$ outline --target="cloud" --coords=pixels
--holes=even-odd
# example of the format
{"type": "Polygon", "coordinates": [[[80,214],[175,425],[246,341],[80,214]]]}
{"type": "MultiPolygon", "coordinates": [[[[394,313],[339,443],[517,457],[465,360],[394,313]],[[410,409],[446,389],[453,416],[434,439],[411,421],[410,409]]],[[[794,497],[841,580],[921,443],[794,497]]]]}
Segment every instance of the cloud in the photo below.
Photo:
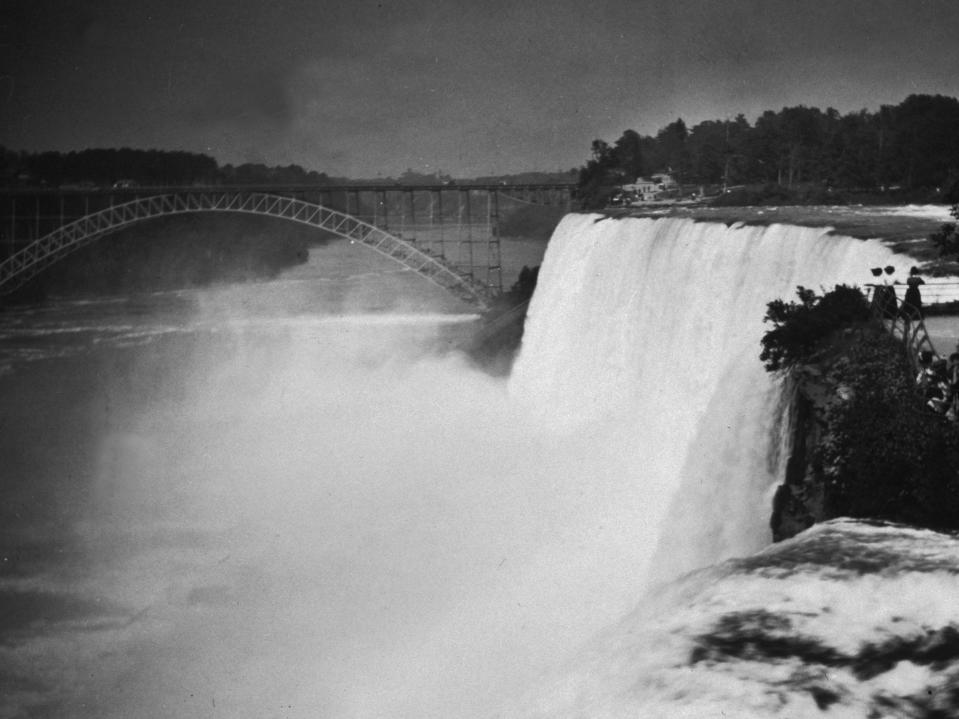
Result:
{"type": "Polygon", "coordinates": [[[94,144],[169,147],[213,152],[220,162],[236,162],[255,148],[268,163],[296,163],[335,174],[388,175],[425,161],[459,175],[580,165],[593,138],[615,139],[627,127],[649,135],[681,115],[688,124],[742,112],[749,116],[787,104],[831,104],[842,111],[899,101],[910,92],[959,93],[954,68],[959,50],[948,34],[959,18],[956,4],[931,0],[905,12],[901,3],[857,0],[826,6],[783,0],[730,0],[724,4],[682,0],[672,3],[560,0],[522,4],[500,0],[357,0],[351,3],[281,0],[268,4],[232,0],[12,1],[13,14],[0,18],[0,29],[15,39],[4,53],[4,91],[10,97],[10,110],[0,118],[5,144],[26,149],[70,149],[94,144]]]}
{"type": "Polygon", "coordinates": [[[190,121],[199,125],[226,125],[266,124],[275,128],[286,128],[293,120],[293,111],[286,80],[282,75],[266,72],[242,75],[221,72],[208,82],[205,90],[186,113],[190,121]]]}

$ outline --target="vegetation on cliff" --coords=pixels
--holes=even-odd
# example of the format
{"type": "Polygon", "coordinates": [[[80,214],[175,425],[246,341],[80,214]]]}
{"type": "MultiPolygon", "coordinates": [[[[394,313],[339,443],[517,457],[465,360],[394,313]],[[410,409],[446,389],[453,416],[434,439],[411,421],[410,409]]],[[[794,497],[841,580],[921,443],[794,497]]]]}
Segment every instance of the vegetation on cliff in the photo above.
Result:
{"type": "MultiPolygon", "coordinates": [[[[938,248],[941,257],[955,257],[959,256],[959,226],[956,221],[943,224],[938,232],[932,234],[929,238],[938,248]]],[[[959,203],[951,207],[950,214],[959,222],[959,203]]]]}
{"type": "Polygon", "coordinates": [[[842,516],[890,520],[939,529],[959,529],[959,427],[926,407],[924,398],[918,393],[902,344],[871,318],[865,297],[855,288],[839,286],[821,296],[799,287],[799,302],[770,301],[766,318],[774,326],[764,337],[762,358],[768,371],[786,374],[795,390],[792,453],[785,481],[774,501],[773,529],[776,539],[783,539],[818,521],[842,516]]]}
{"type": "Polygon", "coordinates": [[[838,330],[861,325],[869,320],[871,315],[867,301],[858,289],[838,284],[834,290],[818,297],[815,291],[799,286],[797,292],[800,302],[786,302],[780,299],[769,302],[764,321],[773,323],[774,327],[765,334],[761,341],[763,348],[760,356],[767,370],[774,371],[791,368],[800,363],[808,361],[823,349],[838,330]]]}
{"type": "Polygon", "coordinates": [[[899,343],[886,334],[865,334],[830,364],[826,379],[846,398],[827,403],[823,416],[827,429],[820,450],[823,473],[829,493],[829,506],[836,516],[889,519],[932,528],[959,528],[959,427],[927,407],[915,384],[899,343]]]}

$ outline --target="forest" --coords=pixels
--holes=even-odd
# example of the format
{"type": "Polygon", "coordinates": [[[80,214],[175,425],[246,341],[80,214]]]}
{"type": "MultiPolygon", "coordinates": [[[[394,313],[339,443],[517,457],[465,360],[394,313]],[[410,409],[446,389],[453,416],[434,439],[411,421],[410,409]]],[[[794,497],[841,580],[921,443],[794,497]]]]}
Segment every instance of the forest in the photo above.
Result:
{"type": "Polygon", "coordinates": [[[0,146],[0,187],[15,187],[19,186],[82,189],[109,187],[118,182],[149,186],[276,184],[325,184],[337,181],[323,173],[306,170],[298,165],[270,167],[260,163],[247,163],[236,166],[229,164],[220,166],[215,159],[204,154],[182,151],[98,148],[67,152],[47,151],[37,153],[17,152],[0,146]]]}
{"type": "Polygon", "coordinates": [[[260,163],[229,164],[219,165],[215,159],[204,154],[181,151],[100,148],[67,152],[47,151],[35,153],[12,151],[0,145],[0,188],[31,187],[74,189],[110,188],[116,183],[123,187],[277,185],[394,184],[415,185],[466,184],[497,184],[501,182],[528,184],[575,183],[577,170],[549,172],[528,172],[471,179],[455,179],[446,173],[423,173],[408,169],[396,177],[381,177],[367,180],[332,177],[323,172],[305,169],[299,165],[270,166],[260,163]]]}
{"type": "Polygon", "coordinates": [[[923,197],[943,202],[959,202],[959,99],[938,95],[911,95],[897,105],[882,105],[875,113],[864,109],[843,115],[833,108],[821,109],[802,105],[763,112],[752,124],[741,114],[733,119],[703,121],[689,128],[680,118],[648,137],[628,129],[612,144],[598,138],[592,142],[590,159],[580,168],[578,186],[579,199],[586,208],[602,207],[618,186],[655,173],[668,173],[683,186],[713,186],[726,191],[745,186],[764,186],[766,194],[779,194],[783,200],[800,191],[821,202],[837,191],[912,193],[923,191],[923,197]]]}

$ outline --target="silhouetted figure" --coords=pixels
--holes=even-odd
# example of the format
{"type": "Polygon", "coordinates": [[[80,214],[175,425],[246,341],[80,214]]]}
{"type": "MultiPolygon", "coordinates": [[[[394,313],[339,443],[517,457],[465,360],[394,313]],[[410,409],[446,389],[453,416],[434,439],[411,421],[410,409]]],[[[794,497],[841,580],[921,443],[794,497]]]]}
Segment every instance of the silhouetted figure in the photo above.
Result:
{"type": "Polygon", "coordinates": [[[906,321],[918,321],[922,319],[922,298],[919,286],[925,284],[923,279],[919,275],[918,267],[913,266],[910,271],[910,275],[907,281],[907,287],[902,306],[900,310],[900,316],[906,321]]]}
{"type": "MultiPolygon", "coordinates": [[[[895,290],[890,281],[890,277],[883,278],[882,284],[879,284],[879,279],[883,274],[883,268],[872,268],[871,272],[877,279],[874,289],[873,298],[873,307],[880,318],[893,320],[896,316],[898,302],[895,290]]],[[[891,275],[894,270],[892,266],[885,267],[886,275],[891,275]]]]}

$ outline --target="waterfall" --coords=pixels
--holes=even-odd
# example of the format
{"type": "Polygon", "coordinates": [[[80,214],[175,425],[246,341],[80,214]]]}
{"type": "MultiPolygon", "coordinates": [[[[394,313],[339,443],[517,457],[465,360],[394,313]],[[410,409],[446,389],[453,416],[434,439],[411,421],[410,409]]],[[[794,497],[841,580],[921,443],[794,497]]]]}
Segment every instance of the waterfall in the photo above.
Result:
{"type": "Polygon", "coordinates": [[[892,264],[905,271],[909,264],[881,244],[833,234],[830,229],[785,225],[753,226],[695,222],[687,219],[609,218],[598,215],[568,215],[558,226],[548,246],[526,322],[523,344],[510,381],[510,395],[553,430],[592,437],[599,452],[610,436],[631,438],[618,446],[619,460],[647,495],[644,516],[635,519],[649,527],[648,572],[652,581],[668,580],[688,570],[755,551],[770,542],[771,491],[781,479],[781,394],[778,382],[763,369],[759,356],[766,303],[776,298],[795,299],[796,286],[831,289],[837,283],[862,284],[870,280],[870,267],[892,264]]]}

